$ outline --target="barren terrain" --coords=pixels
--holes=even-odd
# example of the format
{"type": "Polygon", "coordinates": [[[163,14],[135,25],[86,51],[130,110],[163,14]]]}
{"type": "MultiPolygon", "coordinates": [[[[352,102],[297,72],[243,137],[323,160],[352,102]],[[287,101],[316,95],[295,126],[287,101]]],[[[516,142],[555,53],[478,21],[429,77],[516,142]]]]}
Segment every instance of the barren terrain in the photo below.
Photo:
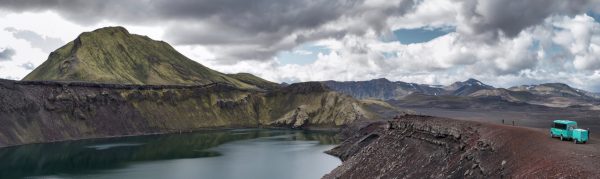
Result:
{"type": "Polygon", "coordinates": [[[600,147],[598,138],[593,138],[587,145],[575,144],[550,138],[546,130],[533,128],[426,116],[404,116],[389,122],[372,123],[361,128],[339,146],[328,152],[339,157],[345,162],[323,178],[400,178],[404,177],[413,178],[596,178],[600,177],[600,161],[600,147]]]}

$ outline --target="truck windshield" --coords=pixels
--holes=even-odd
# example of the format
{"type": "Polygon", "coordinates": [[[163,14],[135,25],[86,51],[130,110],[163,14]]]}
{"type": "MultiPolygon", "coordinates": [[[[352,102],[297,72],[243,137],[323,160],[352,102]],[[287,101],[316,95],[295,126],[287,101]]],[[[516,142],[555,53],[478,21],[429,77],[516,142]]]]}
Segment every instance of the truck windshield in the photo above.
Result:
{"type": "Polygon", "coordinates": [[[554,123],[554,128],[561,129],[562,130],[566,130],[567,129],[567,125],[565,124],[558,123],[554,123]]]}

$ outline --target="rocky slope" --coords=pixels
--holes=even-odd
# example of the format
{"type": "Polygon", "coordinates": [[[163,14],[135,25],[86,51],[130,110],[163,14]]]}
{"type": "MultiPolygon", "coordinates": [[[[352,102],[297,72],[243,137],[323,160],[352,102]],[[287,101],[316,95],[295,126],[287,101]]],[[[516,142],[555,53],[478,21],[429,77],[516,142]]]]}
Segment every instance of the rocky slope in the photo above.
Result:
{"type": "Polygon", "coordinates": [[[516,101],[508,101],[496,96],[483,96],[479,97],[459,96],[435,96],[420,94],[412,94],[401,100],[391,100],[387,101],[388,103],[398,107],[409,108],[434,108],[456,110],[473,110],[494,109],[503,110],[519,108],[524,108],[524,107],[536,109],[544,109],[549,107],[538,105],[532,105],[527,103],[516,101]]]}
{"type": "Polygon", "coordinates": [[[323,178],[595,178],[600,177],[600,173],[597,169],[600,165],[597,159],[600,155],[598,148],[597,140],[593,139],[590,144],[578,145],[550,138],[545,131],[529,128],[508,126],[424,116],[404,116],[392,121],[372,123],[361,128],[339,146],[328,152],[343,159],[343,164],[335,169],[323,178]]]}
{"type": "Polygon", "coordinates": [[[581,90],[573,88],[565,84],[559,83],[543,83],[545,84],[533,85],[524,85],[512,87],[507,90],[516,91],[525,91],[534,94],[544,96],[553,96],[574,97],[585,98],[594,97],[592,96],[588,96],[588,92],[581,90]]]}
{"type": "Polygon", "coordinates": [[[456,82],[448,86],[444,87],[448,92],[448,94],[450,94],[454,96],[468,96],[473,93],[481,90],[494,89],[494,87],[485,84],[477,80],[473,79],[469,79],[463,82],[456,82]]]}
{"type": "MultiPolygon", "coordinates": [[[[20,144],[78,139],[174,132],[182,132],[206,128],[239,127],[289,127],[298,128],[335,127],[359,120],[386,118],[371,110],[378,104],[365,103],[329,90],[319,83],[300,83],[268,92],[238,88],[226,83],[216,83],[205,85],[188,86],[174,85],[137,85],[23,81],[0,80],[0,133],[0,147],[20,144]]],[[[397,110],[383,106],[388,110],[397,110]]]]}
{"type": "Polygon", "coordinates": [[[514,91],[501,88],[497,88],[493,89],[487,89],[479,90],[468,95],[470,97],[474,97],[478,98],[485,97],[498,97],[506,101],[513,102],[529,102],[538,100],[542,99],[540,97],[526,91],[514,91]]]}
{"type": "Polygon", "coordinates": [[[131,34],[123,27],[107,27],[88,32],[84,32],[71,42],[51,53],[46,61],[26,76],[23,80],[79,81],[109,83],[162,85],[167,84],[185,84],[190,85],[207,84],[217,82],[230,84],[237,87],[246,88],[254,88],[254,86],[241,81],[235,78],[210,69],[182,55],[165,42],[152,40],[146,36],[131,34]]]}
{"type": "Polygon", "coordinates": [[[378,99],[385,100],[396,99],[400,99],[408,95],[415,93],[421,93],[431,95],[441,95],[447,93],[443,88],[413,83],[397,82],[393,82],[388,80],[384,78],[376,79],[368,81],[351,81],[345,82],[331,81],[327,81],[321,82],[326,85],[332,89],[352,96],[358,99],[378,99]]]}

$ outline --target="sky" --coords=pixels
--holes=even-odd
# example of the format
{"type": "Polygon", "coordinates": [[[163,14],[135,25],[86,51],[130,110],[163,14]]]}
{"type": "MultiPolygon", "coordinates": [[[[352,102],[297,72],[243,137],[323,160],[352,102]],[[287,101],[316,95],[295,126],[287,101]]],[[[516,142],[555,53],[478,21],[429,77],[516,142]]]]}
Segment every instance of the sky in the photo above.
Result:
{"type": "Polygon", "coordinates": [[[596,0],[310,0],[107,0],[100,1],[82,0],[0,0],[0,78],[20,80],[47,59],[49,53],[77,37],[80,33],[108,26],[123,26],[132,33],[146,35],[156,40],[166,41],[187,57],[213,69],[226,73],[248,72],[275,82],[321,81],[326,80],[353,81],[385,78],[394,81],[447,85],[453,82],[474,78],[497,87],[508,87],[517,85],[559,82],[590,91],[600,92],[600,2],[596,0]]]}

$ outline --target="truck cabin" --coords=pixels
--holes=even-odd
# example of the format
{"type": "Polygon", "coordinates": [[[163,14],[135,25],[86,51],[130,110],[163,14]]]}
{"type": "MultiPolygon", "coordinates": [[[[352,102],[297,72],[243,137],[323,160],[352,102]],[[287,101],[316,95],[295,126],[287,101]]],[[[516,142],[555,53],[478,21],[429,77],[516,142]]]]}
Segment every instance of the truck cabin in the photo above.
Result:
{"type": "Polygon", "coordinates": [[[572,131],[572,130],[577,129],[577,123],[575,121],[563,120],[555,120],[553,123],[553,124],[552,128],[556,128],[556,129],[572,131]]]}

